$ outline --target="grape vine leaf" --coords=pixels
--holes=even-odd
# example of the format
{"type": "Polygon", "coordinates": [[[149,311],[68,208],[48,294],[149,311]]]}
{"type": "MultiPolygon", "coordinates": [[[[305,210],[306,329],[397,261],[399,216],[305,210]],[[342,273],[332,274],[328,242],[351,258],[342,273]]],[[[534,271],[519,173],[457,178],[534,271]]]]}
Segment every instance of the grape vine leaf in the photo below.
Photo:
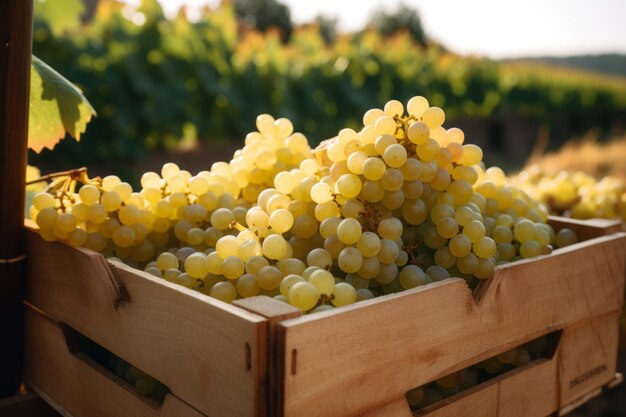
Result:
{"type": "Polygon", "coordinates": [[[81,134],[85,132],[86,126],[96,114],[95,110],[84,96],[81,90],[44,62],[32,55],[29,120],[28,147],[39,153],[45,148],[51,149],[68,134],[79,141],[81,134]]]}

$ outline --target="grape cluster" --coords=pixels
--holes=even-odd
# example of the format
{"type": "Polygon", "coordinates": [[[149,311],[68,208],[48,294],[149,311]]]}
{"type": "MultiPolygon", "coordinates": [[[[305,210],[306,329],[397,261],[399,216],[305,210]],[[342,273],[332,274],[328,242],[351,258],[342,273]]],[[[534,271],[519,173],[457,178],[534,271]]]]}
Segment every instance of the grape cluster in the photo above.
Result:
{"type": "Polygon", "coordinates": [[[444,129],[445,113],[439,107],[431,107],[425,97],[413,97],[405,107],[393,99],[382,108],[369,110],[364,116],[361,130],[344,129],[314,150],[288,120],[262,115],[257,118],[257,131],[247,135],[244,147],[236,152],[231,162],[218,162],[195,176],[172,163],[165,164],[160,173],[148,172],[141,177],[141,190],[135,193],[130,185],[113,176],[97,179],[81,178],[84,185],[76,193],[70,180],[34,197],[30,215],[36,219],[45,240],[63,240],[75,246],[84,246],[168,280],[228,302],[244,296],[267,295],[296,306],[304,312],[322,311],[456,276],[466,279],[470,285],[491,276],[497,264],[551,252],[553,246],[576,241],[569,231],[560,231],[561,238],[546,224],[547,210],[524,192],[510,184],[500,168],[484,169],[480,147],[464,143],[464,133],[457,128],[444,129]]]}
{"type": "Polygon", "coordinates": [[[578,219],[601,218],[626,220],[626,184],[618,178],[611,176],[607,176],[598,181],[592,176],[581,171],[561,171],[556,174],[551,174],[536,166],[532,166],[512,177],[511,181],[519,187],[526,189],[533,198],[546,204],[553,213],[578,219]]]}

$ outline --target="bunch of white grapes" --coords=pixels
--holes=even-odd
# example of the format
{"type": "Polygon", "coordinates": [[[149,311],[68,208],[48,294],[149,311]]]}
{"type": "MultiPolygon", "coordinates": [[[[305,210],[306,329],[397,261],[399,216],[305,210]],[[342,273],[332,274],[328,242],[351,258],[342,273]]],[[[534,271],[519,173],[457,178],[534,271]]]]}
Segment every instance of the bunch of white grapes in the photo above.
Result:
{"type": "Polygon", "coordinates": [[[160,173],[144,173],[138,193],[114,175],[89,181],[75,193],[70,186],[35,195],[30,215],[38,222],[44,240],[63,240],[74,246],[84,246],[168,280],[199,291],[226,302],[263,294],[296,306],[304,312],[318,312],[456,276],[466,279],[470,285],[491,276],[497,264],[549,253],[555,244],[559,247],[576,241],[571,229],[556,233],[546,224],[547,209],[508,182],[500,168],[484,169],[480,147],[464,143],[464,134],[459,128],[444,129],[445,114],[441,108],[431,107],[425,97],[413,97],[405,107],[399,101],[391,100],[383,108],[366,111],[361,130],[344,129],[313,151],[302,134],[293,132],[292,122],[262,114],[257,119],[257,131],[247,135],[244,147],[236,152],[230,162],[218,162],[195,176],[172,163],[165,164],[160,173]]]}
{"type": "Polygon", "coordinates": [[[550,208],[551,212],[569,217],[580,219],[598,218],[619,219],[626,222],[626,184],[617,177],[607,176],[599,180],[588,174],[581,171],[561,171],[556,174],[551,174],[536,166],[532,166],[513,177],[511,181],[521,188],[525,189],[533,198],[546,204],[550,208]]]}

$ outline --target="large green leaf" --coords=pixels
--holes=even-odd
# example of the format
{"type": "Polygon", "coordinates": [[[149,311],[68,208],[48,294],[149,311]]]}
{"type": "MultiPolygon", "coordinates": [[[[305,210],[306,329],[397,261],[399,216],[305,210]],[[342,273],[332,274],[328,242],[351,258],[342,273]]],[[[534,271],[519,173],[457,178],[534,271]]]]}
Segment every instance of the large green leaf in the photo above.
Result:
{"type": "Polygon", "coordinates": [[[86,130],[86,126],[96,113],[92,106],[83,95],[81,90],[37,57],[33,56],[31,68],[30,106],[29,117],[29,133],[28,146],[38,153],[44,148],[51,149],[68,134],[79,141],[82,133],[86,130]]]}

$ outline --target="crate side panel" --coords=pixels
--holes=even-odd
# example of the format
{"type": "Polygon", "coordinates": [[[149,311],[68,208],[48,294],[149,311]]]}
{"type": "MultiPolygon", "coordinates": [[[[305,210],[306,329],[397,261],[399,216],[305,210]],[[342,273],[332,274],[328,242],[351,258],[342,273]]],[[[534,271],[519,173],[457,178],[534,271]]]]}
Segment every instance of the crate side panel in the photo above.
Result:
{"type": "Polygon", "coordinates": [[[44,242],[35,232],[28,232],[29,254],[27,300],[57,321],[65,323],[115,354],[155,377],[169,387],[173,393],[208,415],[225,416],[253,416],[259,408],[263,356],[258,357],[265,339],[266,323],[261,317],[157,278],[119,263],[107,263],[100,254],[58,243],[44,242]]]}
{"type": "Polygon", "coordinates": [[[55,405],[74,417],[88,417],[92,416],[109,417],[133,416],[140,417],[178,416],[183,417],[200,417],[204,415],[172,395],[168,395],[160,408],[155,401],[148,401],[131,392],[123,386],[123,381],[115,379],[69,352],[61,329],[58,324],[27,307],[25,315],[26,319],[25,359],[24,375],[27,381],[55,402],[55,405]]]}
{"type": "Polygon", "coordinates": [[[616,234],[580,243],[540,258],[510,265],[496,273],[477,306],[463,280],[451,279],[429,286],[365,302],[339,310],[286,321],[280,325],[284,346],[285,379],[283,402],[286,416],[357,415],[372,407],[378,407],[390,398],[398,398],[410,389],[504,351],[563,326],[593,316],[616,311],[621,307],[625,265],[626,239],[624,234],[616,234]],[[342,387],[351,387],[343,396],[333,396],[342,387]],[[325,383],[320,383],[320,375],[329,376],[325,383]]]}

